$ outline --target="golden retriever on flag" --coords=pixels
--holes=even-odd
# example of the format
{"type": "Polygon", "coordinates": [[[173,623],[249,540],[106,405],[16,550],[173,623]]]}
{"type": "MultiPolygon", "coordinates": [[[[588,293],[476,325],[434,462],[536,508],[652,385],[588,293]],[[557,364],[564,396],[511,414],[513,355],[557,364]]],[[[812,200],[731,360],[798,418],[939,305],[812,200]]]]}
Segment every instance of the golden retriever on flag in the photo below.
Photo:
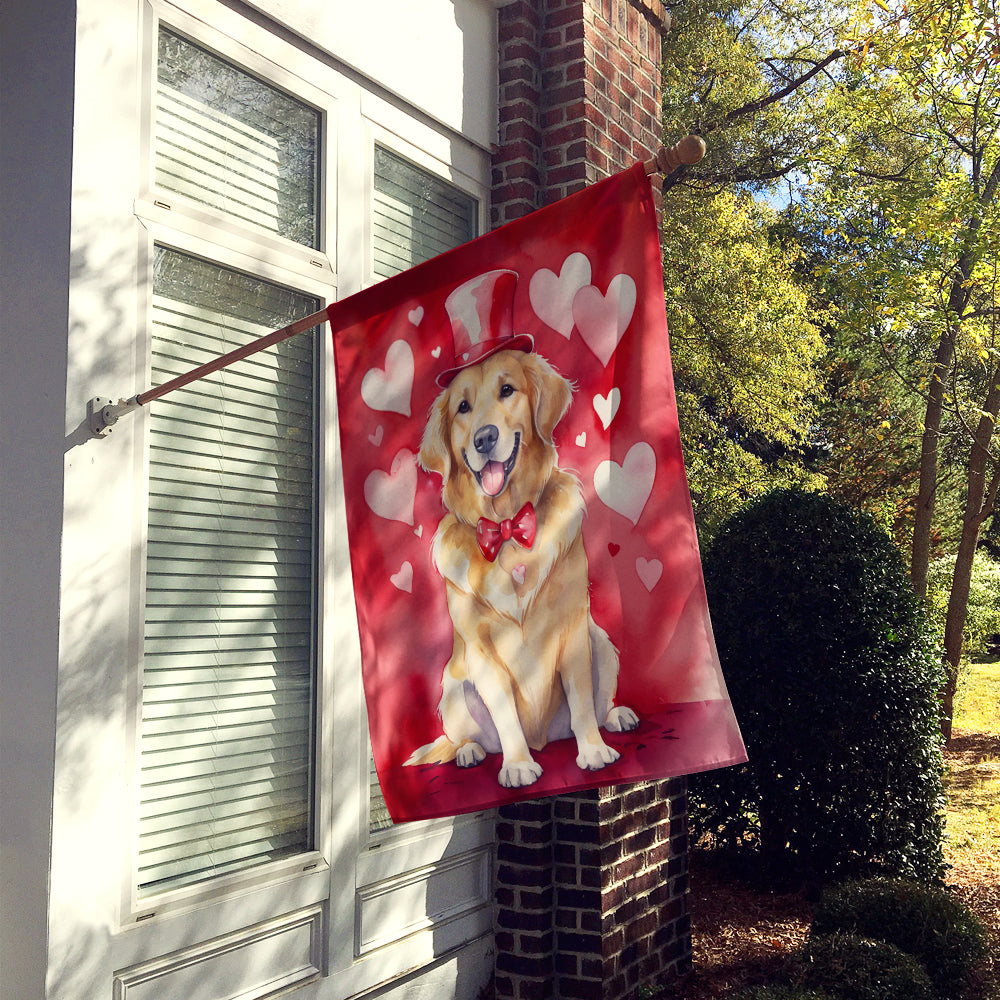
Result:
{"type": "Polygon", "coordinates": [[[543,771],[531,754],[553,740],[576,737],[578,767],[595,771],[615,761],[620,754],[604,742],[599,728],[614,732],[633,730],[639,721],[631,709],[613,706],[619,667],[618,651],[590,613],[588,567],[581,530],[585,507],[578,477],[560,468],[552,433],[571,403],[572,386],[546,360],[533,353],[532,338],[508,334],[437,381],[446,386],[431,408],[419,455],[422,467],[443,477],[442,498],[448,512],[440,522],[433,541],[433,561],[444,580],[454,632],[453,652],[443,672],[443,692],[439,707],[445,734],[411,754],[408,765],[455,761],[464,768],[480,764],[488,753],[503,753],[498,782],[509,789],[533,784],[543,771]]]}

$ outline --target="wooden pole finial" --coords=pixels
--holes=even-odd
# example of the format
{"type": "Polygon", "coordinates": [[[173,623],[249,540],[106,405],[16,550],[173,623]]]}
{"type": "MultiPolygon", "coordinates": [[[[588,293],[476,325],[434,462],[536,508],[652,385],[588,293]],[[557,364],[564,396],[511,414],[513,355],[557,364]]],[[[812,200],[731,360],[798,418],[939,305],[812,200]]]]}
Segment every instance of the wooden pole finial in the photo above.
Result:
{"type": "Polygon", "coordinates": [[[704,157],[707,148],[704,139],[696,135],[688,135],[670,147],[661,146],[653,159],[645,161],[644,166],[647,174],[659,173],[667,175],[682,165],[693,165],[697,163],[704,157]]]}

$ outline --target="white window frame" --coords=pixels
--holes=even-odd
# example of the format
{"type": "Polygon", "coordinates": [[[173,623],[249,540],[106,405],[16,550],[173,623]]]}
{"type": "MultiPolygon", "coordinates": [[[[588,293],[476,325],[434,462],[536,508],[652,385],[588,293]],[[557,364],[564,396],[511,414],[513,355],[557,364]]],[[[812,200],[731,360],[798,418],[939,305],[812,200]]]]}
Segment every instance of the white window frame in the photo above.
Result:
{"type": "MultiPolygon", "coordinates": [[[[140,338],[135,357],[136,385],[148,386],[154,242],[315,295],[322,305],[373,283],[371,227],[375,142],[466,192],[478,201],[480,233],[488,228],[489,155],[396,100],[367,90],[352,74],[317,59],[230,8],[207,0],[183,0],[183,9],[165,0],[144,3],[141,68],[143,88],[141,182],[133,211],[143,227],[138,256],[140,338]],[[151,114],[159,20],[164,25],[321,110],[320,249],[307,248],[228,220],[180,195],[158,193],[153,183],[151,114]]],[[[324,941],[317,964],[324,979],[323,998],[349,996],[420,967],[491,930],[492,811],[457,818],[405,824],[369,835],[367,759],[369,748],[337,438],[335,384],[329,327],[322,327],[319,354],[319,544],[316,756],[314,801],[315,851],[139,900],[134,870],[138,806],[138,728],[141,715],[140,669],[142,652],[149,427],[143,411],[136,412],[132,587],[129,645],[126,801],[130,812],[113,958],[125,981],[170,952],[289,913],[315,910],[324,941]],[[465,899],[433,913],[415,911],[394,928],[372,933],[371,921],[383,902],[415,900],[431,880],[453,875],[467,890],[465,899]],[[345,774],[354,778],[352,794],[341,794],[345,774]]]]}

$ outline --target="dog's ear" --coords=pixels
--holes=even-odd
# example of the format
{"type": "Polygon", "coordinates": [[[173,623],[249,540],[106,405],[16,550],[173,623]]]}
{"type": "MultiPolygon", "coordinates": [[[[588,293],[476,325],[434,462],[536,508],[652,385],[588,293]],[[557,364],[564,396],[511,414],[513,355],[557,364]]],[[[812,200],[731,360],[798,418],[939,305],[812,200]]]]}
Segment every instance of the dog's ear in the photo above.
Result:
{"type": "Polygon", "coordinates": [[[557,372],[547,360],[536,354],[527,354],[522,361],[529,384],[531,395],[535,427],[540,436],[549,444],[553,443],[553,431],[571,404],[573,387],[570,382],[557,372]]]}
{"type": "Polygon", "coordinates": [[[423,434],[419,454],[420,465],[427,471],[439,473],[446,484],[450,475],[451,459],[448,422],[449,410],[449,393],[446,388],[438,397],[432,405],[423,434]]]}

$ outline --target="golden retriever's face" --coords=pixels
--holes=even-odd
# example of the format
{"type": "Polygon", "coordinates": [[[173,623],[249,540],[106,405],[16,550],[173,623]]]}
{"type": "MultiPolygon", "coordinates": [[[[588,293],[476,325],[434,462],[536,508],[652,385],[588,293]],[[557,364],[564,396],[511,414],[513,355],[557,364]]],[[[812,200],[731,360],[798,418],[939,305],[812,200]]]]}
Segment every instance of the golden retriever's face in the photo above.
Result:
{"type": "Polygon", "coordinates": [[[555,464],[555,455],[552,432],[570,403],[571,386],[540,356],[506,349],[459,373],[435,401],[422,441],[420,460],[426,469],[440,473],[444,480],[444,500],[447,507],[469,522],[486,513],[492,514],[498,503],[504,508],[535,499],[555,464]]]}

